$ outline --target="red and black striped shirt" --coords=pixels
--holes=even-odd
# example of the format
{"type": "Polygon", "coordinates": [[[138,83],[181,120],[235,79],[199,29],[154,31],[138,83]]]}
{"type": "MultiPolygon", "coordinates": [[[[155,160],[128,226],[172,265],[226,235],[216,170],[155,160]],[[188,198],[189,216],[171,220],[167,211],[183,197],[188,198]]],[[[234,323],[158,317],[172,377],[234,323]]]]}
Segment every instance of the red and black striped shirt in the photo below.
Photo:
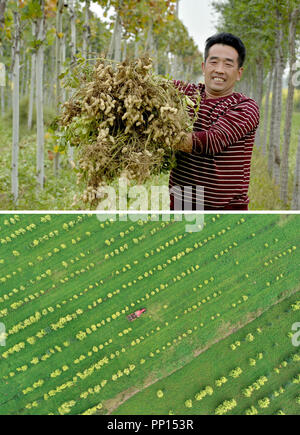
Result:
{"type": "Polygon", "coordinates": [[[202,203],[203,210],[224,209],[247,209],[249,202],[248,193],[250,178],[250,171],[252,152],[255,139],[255,133],[259,123],[259,107],[255,101],[240,93],[234,93],[229,96],[212,99],[206,98],[205,88],[204,84],[195,85],[178,81],[173,81],[177,88],[196,103],[197,96],[201,95],[201,102],[197,118],[194,124],[193,141],[193,153],[179,152],[177,156],[177,166],[171,172],[169,186],[172,190],[171,199],[171,208],[175,208],[173,202],[178,200],[175,185],[183,191],[184,187],[188,186],[184,200],[188,202],[195,200],[195,192],[192,194],[192,186],[202,186],[204,190],[204,199],[202,203]]]}

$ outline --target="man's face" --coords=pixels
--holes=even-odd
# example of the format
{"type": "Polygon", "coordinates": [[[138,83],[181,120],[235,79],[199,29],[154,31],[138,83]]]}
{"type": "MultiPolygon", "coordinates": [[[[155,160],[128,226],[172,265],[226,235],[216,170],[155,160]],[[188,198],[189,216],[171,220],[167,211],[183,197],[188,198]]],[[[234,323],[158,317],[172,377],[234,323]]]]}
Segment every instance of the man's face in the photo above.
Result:
{"type": "Polygon", "coordinates": [[[231,46],[220,44],[215,44],[210,48],[206,62],[202,64],[202,68],[205,79],[206,90],[209,97],[214,98],[231,95],[233,91],[235,83],[241,79],[243,68],[239,68],[238,59],[238,52],[231,46]]]}

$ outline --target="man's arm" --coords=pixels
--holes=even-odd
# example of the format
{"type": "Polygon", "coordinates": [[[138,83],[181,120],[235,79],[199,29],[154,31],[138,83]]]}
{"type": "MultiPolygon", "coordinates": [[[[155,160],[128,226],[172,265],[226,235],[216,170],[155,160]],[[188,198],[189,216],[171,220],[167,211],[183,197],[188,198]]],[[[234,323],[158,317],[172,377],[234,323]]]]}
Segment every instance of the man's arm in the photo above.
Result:
{"type": "Polygon", "coordinates": [[[198,154],[215,155],[221,153],[231,145],[235,143],[244,137],[249,133],[257,129],[259,122],[260,115],[258,106],[254,100],[246,100],[228,111],[223,115],[219,117],[218,121],[214,124],[206,131],[194,132],[192,136],[193,142],[192,152],[198,154]]]}
{"type": "Polygon", "coordinates": [[[218,119],[219,120],[206,131],[195,132],[188,134],[186,138],[183,142],[180,150],[185,152],[198,154],[215,155],[222,152],[231,145],[235,143],[242,138],[248,133],[254,130],[258,127],[260,115],[259,114],[259,108],[254,100],[247,100],[228,111],[218,119]]]}

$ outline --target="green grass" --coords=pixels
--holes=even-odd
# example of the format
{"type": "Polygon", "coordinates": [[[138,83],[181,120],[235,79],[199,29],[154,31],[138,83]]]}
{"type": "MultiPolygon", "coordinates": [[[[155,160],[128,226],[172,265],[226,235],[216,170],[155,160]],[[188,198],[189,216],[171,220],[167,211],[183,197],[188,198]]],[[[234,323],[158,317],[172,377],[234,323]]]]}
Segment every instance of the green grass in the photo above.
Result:
{"type": "Polygon", "coordinates": [[[300,296],[296,294],[271,308],[253,322],[243,327],[236,333],[212,346],[209,350],[197,357],[193,361],[171,375],[140,392],[120,406],[113,414],[136,414],[165,415],[172,411],[175,415],[192,414],[213,414],[218,405],[226,400],[235,399],[238,405],[234,410],[233,414],[243,414],[254,405],[259,413],[274,414],[280,409],[287,414],[299,414],[300,408],[295,399],[299,390],[298,385],[290,382],[299,372],[299,363],[292,361],[292,356],[300,353],[292,346],[290,336],[291,326],[298,320],[299,315],[291,310],[291,306],[300,296]],[[251,385],[261,376],[266,376],[268,381],[263,387],[253,393],[249,399],[242,394],[243,389],[251,385]],[[200,401],[195,400],[195,395],[207,386],[211,386],[214,390],[213,396],[207,396],[200,401]],[[257,406],[258,401],[265,397],[269,397],[271,401],[270,407],[264,410],[257,406]],[[229,372],[239,366],[243,371],[242,375],[237,379],[230,377],[229,372]],[[257,360],[255,367],[250,366],[249,359],[256,358],[259,353],[263,353],[263,360],[257,360]],[[273,370],[285,360],[289,361],[288,366],[281,369],[279,375],[273,370]],[[228,381],[221,387],[216,386],[215,381],[223,376],[227,377],[228,381]],[[272,394],[282,386],[286,387],[285,392],[277,398],[272,394]],[[234,351],[229,346],[237,340],[241,342],[241,347],[234,351]],[[247,342],[245,338],[250,332],[256,339],[251,343],[247,342]],[[185,406],[186,399],[192,399],[193,407],[189,409],[185,406]],[[156,392],[161,389],[164,393],[163,398],[158,398],[156,392]]]}
{"type": "MultiPolygon", "coordinates": [[[[61,169],[57,177],[54,173],[53,163],[48,157],[48,152],[54,149],[55,143],[51,136],[47,136],[45,143],[45,190],[39,191],[36,186],[35,168],[36,138],[35,133],[26,131],[25,117],[21,128],[20,139],[19,168],[19,183],[20,191],[18,205],[14,204],[11,193],[11,128],[8,121],[0,120],[0,132],[1,136],[0,153],[0,197],[2,210],[85,210],[89,207],[81,201],[80,197],[84,189],[83,183],[77,184],[76,173],[71,168],[65,155],[61,156],[61,169]]],[[[251,210],[284,210],[288,208],[280,201],[279,188],[268,174],[267,165],[267,159],[259,150],[254,149],[251,172],[251,179],[249,193],[251,210]]],[[[289,201],[292,197],[294,174],[298,141],[298,126],[300,122],[300,112],[294,112],[293,117],[290,158],[289,163],[290,167],[289,186],[289,201]]],[[[150,186],[168,186],[168,174],[154,177],[144,185],[150,195],[150,186]]],[[[167,199],[161,204],[161,209],[169,209],[169,203],[167,199]]],[[[282,137],[284,122],[284,113],[282,123],[282,137]]],[[[118,193],[117,182],[113,184],[118,193]]],[[[129,200],[128,205],[129,209],[133,201],[129,200]]],[[[261,123],[263,126],[263,115],[261,123]]]]}
{"type": "MultiPolygon", "coordinates": [[[[253,320],[265,310],[299,290],[299,257],[298,216],[254,215],[206,215],[204,230],[194,233],[187,233],[185,220],[122,222],[99,222],[95,216],[82,215],[51,215],[49,221],[38,215],[1,215],[0,221],[0,321],[5,324],[8,335],[6,346],[0,349],[0,414],[58,414],[61,405],[74,400],[70,413],[79,414],[102,403],[101,413],[112,411],[120,404],[122,398],[170,375],[195,359],[195,353],[210,347],[247,321],[253,320]],[[141,319],[129,324],[126,315],[145,305],[147,312],[141,319]],[[45,383],[27,391],[39,380],[45,383]],[[55,370],[61,371],[58,377],[50,377],[55,370]],[[79,332],[86,332],[83,342],[79,338],[79,332]],[[104,381],[100,391],[93,390],[104,381]],[[24,348],[18,351],[19,343],[24,343],[24,348]],[[132,372],[124,374],[131,364],[132,372]],[[41,315],[37,322],[33,316],[41,315]],[[72,223],[67,228],[63,223],[72,223]],[[113,380],[115,374],[121,376],[113,380]],[[77,361],[82,354],[82,361],[77,361]]],[[[266,333],[265,339],[270,341],[272,334],[266,333]]],[[[281,349],[277,356],[286,357],[281,349]]],[[[214,399],[221,400],[223,396],[216,395],[214,399]]],[[[181,388],[189,394],[184,383],[181,388]]],[[[270,362],[266,359],[266,365],[271,369],[270,362]]]]}

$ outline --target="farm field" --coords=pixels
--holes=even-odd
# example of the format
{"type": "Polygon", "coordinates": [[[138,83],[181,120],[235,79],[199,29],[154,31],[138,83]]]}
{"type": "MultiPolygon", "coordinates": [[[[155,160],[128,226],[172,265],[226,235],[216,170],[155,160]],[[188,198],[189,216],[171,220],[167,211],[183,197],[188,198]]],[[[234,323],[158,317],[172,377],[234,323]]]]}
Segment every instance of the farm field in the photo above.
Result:
{"type": "Polygon", "coordinates": [[[108,219],[101,223],[93,214],[35,215],[7,214],[0,216],[0,324],[4,325],[7,335],[5,345],[0,347],[0,414],[141,414],[162,413],[187,414],[242,413],[250,412],[299,414],[299,349],[292,344],[292,325],[299,320],[299,220],[299,215],[206,215],[202,231],[186,232],[186,220],[138,217],[135,222],[108,219]],[[148,310],[139,318],[130,323],[126,316],[142,308],[148,310]],[[201,400],[194,399],[197,393],[204,395],[201,400]],[[216,382],[225,377],[226,381],[217,386],[216,382]],[[164,394],[160,399],[156,394],[159,390],[164,394]],[[245,388],[250,396],[244,396],[245,388]]]}

